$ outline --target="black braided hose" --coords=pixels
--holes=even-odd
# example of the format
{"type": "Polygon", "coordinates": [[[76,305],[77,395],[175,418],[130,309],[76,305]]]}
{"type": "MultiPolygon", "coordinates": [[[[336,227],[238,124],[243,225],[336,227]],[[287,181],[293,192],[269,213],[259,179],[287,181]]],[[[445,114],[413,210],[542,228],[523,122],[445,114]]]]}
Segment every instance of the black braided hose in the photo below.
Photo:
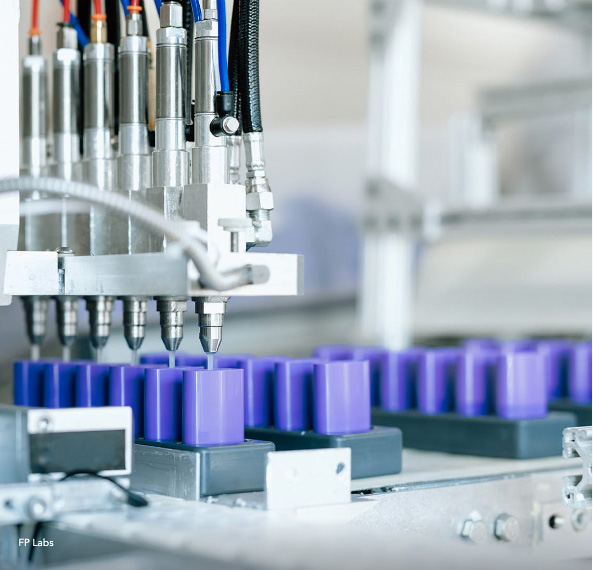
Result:
{"type": "Polygon", "coordinates": [[[259,69],[259,0],[241,0],[239,4],[239,86],[240,93],[243,133],[262,132],[262,126],[260,100],[259,69]]]}
{"type": "Polygon", "coordinates": [[[240,17],[239,13],[241,0],[234,0],[233,5],[230,36],[229,47],[229,78],[230,88],[233,93],[233,114],[239,121],[239,128],[236,135],[241,135],[241,101],[239,87],[239,39],[240,17]]]}

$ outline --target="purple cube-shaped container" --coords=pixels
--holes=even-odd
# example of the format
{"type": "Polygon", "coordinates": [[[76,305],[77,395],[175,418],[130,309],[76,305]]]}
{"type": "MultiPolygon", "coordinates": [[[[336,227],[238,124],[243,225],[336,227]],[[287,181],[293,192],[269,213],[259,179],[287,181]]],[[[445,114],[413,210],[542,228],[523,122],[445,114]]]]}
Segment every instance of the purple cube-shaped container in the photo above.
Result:
{"type": "MultiPolygon", "coordinates": [[[[168,366],[169,362],[169,353],[165,351],[164,352],[144,353],[140,355],[140,364],[153,364],[164,365],[168,366]]],[[[176,361],[179,356],[183,356],[183,354],[176,353],[176,361]]]]}
{"type": "Polygon", "coordinates": [[[371,389],[371,406],[377,406],[380,402],[380,386],[382,366],[382,361],[383,357],[388,351],[382,347],[370,346],[356,346],[352,351],[352,355],[351,360],[365,360],[369,361],[371,389]]]}
{"type": "Polygon", "coordinates": [[[314,430],[321,434],[339,435],[365,432],[371,430],[370,381],[369,361],[335,361],[314,365],[314,430]]]}
{"type": "Polygon", "coordinates": [[[467,338],[463,343],[463,350],[479,350],[496,351],[500,349],[500,344],[498,340],[491,338],[467,338]]]}
{"type": "MultiPolygon", "coordinates": [[[[181,367],[206,367],[207,358],[205,354],[192,354],[182,353],[180,354],[176,354],[175,361],[176,366],[181,367]]],[[[167,362],[168,365],[168,359],[167,362]]]]}
{"type": "Polygon", "coordinates": [[[397,352],[387,352],[382,355],[381,360],[380,387],[380,405],[382,409],[392,412],[400,412],[414,407],[416,396],[415,390],[418,360],[424,350],[420,348],[412,348],[397,352]]]}
{"type": "Polygon", "coordinates": [[[457,362],[462,350],[458,348],[437,348],[435,349],[425,349],[418,359],[417,392],[417,406],[419,411],[426,414],[438,414],[450,411],[453,405],[453,393],[455,382],[457,362]]]}
{"type": "Polygon", "coordinates": [[[265,427],[273,425],[273,385],[276,364],[292,359],[286,356],[271,356],[269,357],[250,357],[239,360],[239,367],[244,371],[244,414],[245,426],[252,427],[265,427]]]}
{"type": "Polygon", "coordinates": [[[313,358],[323,359],[331,361],[342,360],[351,360],[353,352],[355,347],[353,345],[345,344],[336,344],[332,345],[323,345],[316,347],[313,351],[313,358]]]}
{"type": "Polygon", "coordinates": [[[496,377],[495,404],[496,414],[500,417],[512,420],[519,420],[543,418],[547,415],[547,384],[544,360],[534,351],[521,351],[517,352],[506,352],[498,357],[496,377]]]}
{"type": "Polygon", "coordinates": [[[275,427],[278,429],[292,431],[308,430],[313,428],[313,387],[314,365],[325,362],[321,359],[298,359],[281,362],[276,364],[276,369],[274,391],[274,405],[275,427]]]}
{"type": "Polygon", "coordinates": [[[253,355],[245,353],[239,354],[223,354],[217,353],[214,357],[214,367],[218,369],[237,368],[241,368],[241,362],[248,358],[255,358],[253,355]]]}
{"type": "Polygon", "coordinates": [[[587,404],[591,405],[592,401],[592,347],[590,342],[584,342],[580,343],[575,343],[570,347],[568,369],[568,394],[573,403],[580,404],[587,404]]]}
{"type": "Polygon", "coordinates": [[[113,406],[127,406],[132,408],[134,424],[134,437],[144,437],[144,416],[145,394],[145,375],[146,369],[164,367],[164,365],[139,365],[135,366],[125,365],[115,365],[110,367],[109,388],[109,404],[113,406]]]}
{"type": "Polygon", "coordinates": [[[34,407],[40,407],[44,406],[43,384],[45,365],[57,361],[50,359],[37,360],[39,361],[25,360],[21,360],[14,363],[14,405],[34,407]]]}
{"type": "Polygon", "coordinates": [[[184,368],[164,368],[147,368],[145,373],[146,377],[145,388],[145,413],[144,436],[149,441],[181,441],[182,433],[182,387],[184,368]]]}
{"type": "Polygon", "coordinates": [[[493,392],[495,367],[500,353],[496,350],[478,349],[472,348],[464,351],[459,355],[455,383],[455,410],[460,415],[469,417],[487,415],[494,412],[494,403],[493,392]]]}
{"type": "Polygon", "coordinates": [[[182,439],[184,444],[195,446],[230,445],[244,442],[244,430],[243,371],[239,369],[219,369],[215,370],[193,369],[185,369],[183,376],[183,416],[182,439]]]}
{"type": "Polygon", "coordinates": [[[76,403],[75,389],[77,370],[79,364],[86,364],[86,362],[54,362],[46,364],[44,368],[43,389],[44,396],[43,401],[44,406],[50,408],[57,408],[74,407],[76,403]]]}
{"type": "Polygon", "coordinates": [[[77,366],[75,387],[76,403],[76,407],[89,407],[104,406],[108,405],[109,395],[109,382],[110,364],[103,364],[88,362],[77,366]]]}
{"type": "Polygon", "coordinates": [[[568,341],[557,339],[537,341],[536,350],[544,361],[545,370],[548,393],[548,399],[553,400],[565,397],[567,394],[567,383],[569,354],[571,345],[568,341]]]}
{"type": "Polygon", "coordinates": [[[507,339],[499,341],[499,347],[500,351],[505,352],[513,352],[532,351],[537,349],[537,342],[532,339],[507,339]]]}

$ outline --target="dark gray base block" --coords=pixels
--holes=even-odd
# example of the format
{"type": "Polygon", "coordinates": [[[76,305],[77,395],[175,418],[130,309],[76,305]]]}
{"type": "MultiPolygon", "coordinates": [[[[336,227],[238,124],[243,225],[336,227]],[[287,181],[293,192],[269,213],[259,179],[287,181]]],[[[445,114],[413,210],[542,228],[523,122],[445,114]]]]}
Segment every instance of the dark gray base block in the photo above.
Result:
{"type": "Polygon", "coordinates": [[[402,451],[402,435],[400,429],[374,427],[369,432],[341,435],[329,435],[321,434],[310,431],[285,431],[272,428],[253,428],[245,427],[245,435],[249,437],[273,442],[278,451],[302,449],[336,448],[351,447],[351,478],[355,479],[399,473],[402,467],[401,455],[402,451]]]}
{"type": "Polygon", "coordinates": [[[414,411],[393,413],[374,408],[372,412],[372,422],[377,425],[398,427],[403,431],[404,446],[425,450],[459,454],[516,459],[528,459],[562,455],[562,429],[575,425],[576,419],[573,414],[556,412],[549,413],[546,418],[530,420],[506,420],[495,416],[465,417],[452,413],[433,415],[427,415],[414,411]]]}
{"type": "Polygon", "coordinates": [[[554,401],[549,404],[549,409],[553,411],[573,413],[577,418],[577,422],[576,426],[592,426],[592,404],[576,404],[568,399],[562,399],[560,400],[554,401]]]}
{"type": "Polygon", "coordinates": [[[134,455],[134,471],[138,470],[142,480],[142,486],[152,488],[158,493],[158,488],[169,489],[160,493],[183,498],[199,498],[199,496],[256,491],[264,490],[267,453],[276,450],[272,442],[246,439],[244,443],[234,445],[212,446],[192,446],[169,442],[155,442],[137,438],[134,455]],[[199,473],[196,472],[196,455],[199,455],[199,473]],[[172,484],[173,477],[177,478],[177,484],[172,484]],[[199,491],[196,484],[199,480],[199,491]]]}

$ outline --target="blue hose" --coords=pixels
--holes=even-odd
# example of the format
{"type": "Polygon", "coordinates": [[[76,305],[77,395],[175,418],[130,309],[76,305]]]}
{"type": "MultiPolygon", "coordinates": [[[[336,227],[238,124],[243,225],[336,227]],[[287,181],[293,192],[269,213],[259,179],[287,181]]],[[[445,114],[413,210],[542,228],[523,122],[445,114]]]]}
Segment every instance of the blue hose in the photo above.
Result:
{"type": "Polygon", "coordinates": [[[158,14],[160,15],[161,8],[162,4],[161,0],[155,0],[155,3],[158,14]]]}
{"type": "Polygon", "coordinates": [[[127,15],[127,9],[129,5],[129,1],[127,0],[121,0],[121,4],[125,15],[126,13],[127,15]]]}
{"type": "Polygon", "coordinates": [[[218,24],[218,50],[219,70],[221,91],[225,92],[230,90],[229,83],[229,77],[227,61],[226,36],[226,0],[217,0],[218,24]]]}
{"type": "Polygon", "coordinates": [[[192,9],[194,16],[194,20],[195,22],[203,20],[202,19],[202,14],[199,2],[199,0],[191,0],[192,9]]]}
{"type": "MultiPolygon", "coordinates": [[[[70,14],[70,23],[76,31],[79,43],[82,49],[89,43],[89,40],[81,26],[79,22],[72,12],[70,14]]],[[[62,4],[63,4],[63,0],[60,0],[62,4]]]]}

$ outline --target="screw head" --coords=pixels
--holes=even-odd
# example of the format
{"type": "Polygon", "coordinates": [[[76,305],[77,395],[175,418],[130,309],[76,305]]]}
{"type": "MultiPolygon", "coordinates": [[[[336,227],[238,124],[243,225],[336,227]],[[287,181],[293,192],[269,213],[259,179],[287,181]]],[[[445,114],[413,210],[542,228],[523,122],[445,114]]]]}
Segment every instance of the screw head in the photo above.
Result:
{"type": "Polygon", "coordinates": [[[585,510],[580,509],[574,511],[571,515],[571,522],[574,529],[576,532],[583,530],[587,526],[588,522],[588,516],[585,510]]]}
{"type": "Polygon", "coordinates": [[[37,427],[39,432],[42,433],[46,433],[50,431],[52,427],[52,423],[51,419],[47,416],[43,416],[38,420],[37,427]]]}
{"type": "Polygon", "coordinates": [[[221,227],[226,231],[233,232],[240,232],[245,230],[253,224],[249,218],[220,218],[217,224],[221,227]]]}
{"type": "Polygon", "coordinates": [[[237,118],[232,116],[225,116],[222,120],[222,129],[227,135],[231,135],[237,132],[239,126],[239,122],[237,118]]]}
{"type": "Polygon", "coordinates": [[[494,533],[497,539],[507,542],[511,542],[517,539],[520,533],[520,524],[516,517],[505,513],[498,517],[495,522],[494,533]]]}
{"type": "Polygon", "coordinates": [[[47,510],[47,505],[45,501],[41,497],[33,496],[28,502],[27,509],[29,514],[33,519],[37,520],[44,515],[47,510]]]}
{"type": "Polygon", "coordinates": [[[463,524],[461,534],[463,538],[477,545],[485,543],[488,537],[488,529],[486,524],[480,520],[466,520],[463,524]]]}
{"type": "Polygon", "coordinates": [[[71,248],[67,247],[59,247],[54,250],[59,256],[66,255],[75,255],[75,253],[71,248]]]}

